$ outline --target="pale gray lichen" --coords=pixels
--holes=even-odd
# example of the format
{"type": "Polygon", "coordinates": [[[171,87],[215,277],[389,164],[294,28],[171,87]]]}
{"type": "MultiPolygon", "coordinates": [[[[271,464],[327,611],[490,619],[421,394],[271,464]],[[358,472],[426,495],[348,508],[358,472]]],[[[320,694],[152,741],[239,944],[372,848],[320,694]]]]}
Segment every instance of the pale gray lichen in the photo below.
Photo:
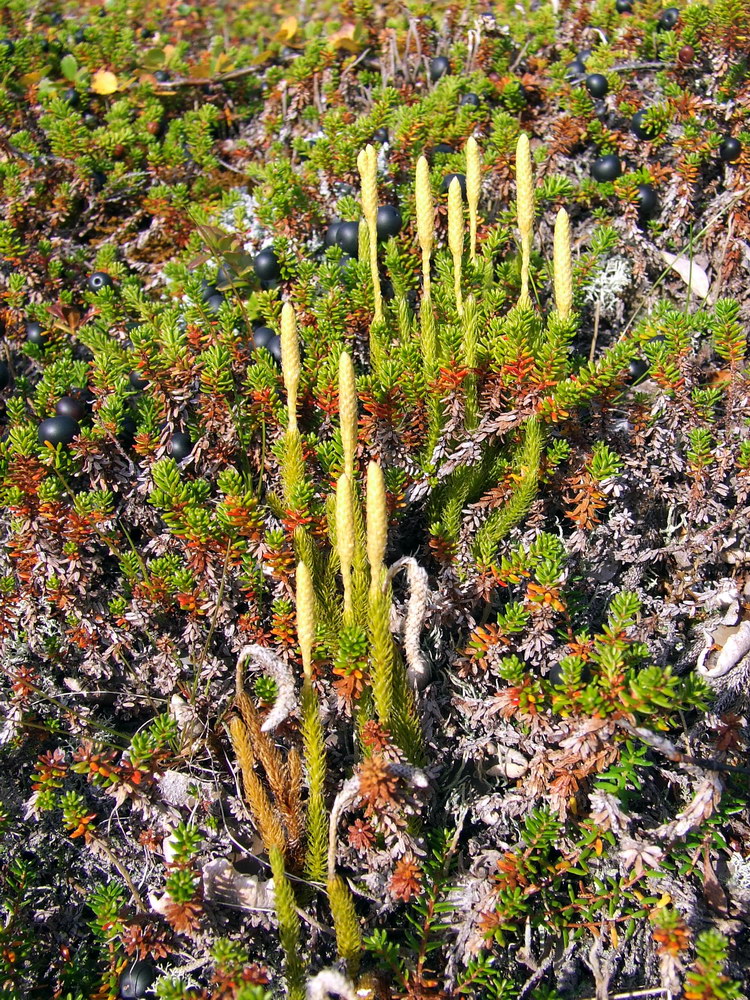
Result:
{"type": "Polygon", "coordinates": [[[625,257],[614,256],[605,261],[601,269],[592,280],[585,292],[584,299],[589,304],[597,304],[603,316],[611,316],[615,314],[622,297],[622,292],[631,284],[632,269],[629,261],[625,257]]]}
{"type": "Polygon", "coordinates": [[[243,647],[238,656],[236,671],[236,688],[238,693],[244,690],[244,668],[247,661],[251,660],[275,681],[277,686],[277,696],[272,708],[261,727],[263,733],[272,731],[291,715],[297,706],[297,698],[294,676],[290,665],[269,648],[254,644],[243,647]]]}
{"type": "Polygon", "coordinates": [[[407,679],[417,691],[423,689],[430,679],[430,666],[423,654],[420,645],[421,633],[427,610],[430,595],[427,572],[411,557],[403,557],[389,567],[386,576],[387,583],[402,569],[406,569],[410,590],[410,595],[403,630],[404,650],[407,662],[407,679]]]}
{"type": "Polygon", "coordinates": [[[727,887],[731,890],[738,890],[744,893],[750,893],[750,861],[737,852],[733,852],[727,861],[727,866],[730,872],[730,877],[727,881],[727,887]]]}
{"type": "Polygon", "coordinates": [[[358,995],[349,979],[340,972],[334,969],[324,969],[306,982],[306,992],[307,1000],[328,1000],[332,995],[349,1000],[358,1000],[358,995]]]}

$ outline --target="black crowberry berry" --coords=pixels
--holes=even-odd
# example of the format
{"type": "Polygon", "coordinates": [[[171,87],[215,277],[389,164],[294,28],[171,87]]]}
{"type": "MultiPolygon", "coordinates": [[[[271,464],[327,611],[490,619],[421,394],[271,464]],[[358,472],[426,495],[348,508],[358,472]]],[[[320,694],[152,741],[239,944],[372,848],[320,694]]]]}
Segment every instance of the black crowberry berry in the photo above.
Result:
{"type": "Polygon", "coordinates": [[[442,191],[447,192],[453,179],[458,179],[461,188],[462,196],[465,200],[466,196],[466,178],[464,174],[460,173],[455,173],[451,172],[445,176],[442,183],[442,191]]]}
{"type": "Polygon", "coordinates": [[[75,386],[71,386],[67,394],[76,400],[78,400],[83,404],[84,408],[89,407],[95,402],[96,398],[95,394],[86,386],[81,387],[75,386]]]}
{"type": "Polygon", "coordinates": [[[79,424],[69,416],[56,416],[43,420],[38,427],[38,438],[41,443],[48,443],[53,446],[60,444],[67,445],[80,433],[79,424]]]}
{"type": "Polygon", "coordinates": [[[337,242],[339,246],[345,252],[356,258],[358,255],[358,244],[359,222],[343,222],[339,224],[337,235],[337,242]]]}
{"type": "Polygon", "coordinates": [[[583,62],[577,58],[567,64],[565,77],[569,79],[582,76],[586,73],[586,68],[583,62]]]}
{"type": "Polygon", "coordinates": [[[400,211],[396,207],[389,205],[379,206],[377,213],[377,235],[379,239],[386,239],[397,235],[400,231],[402,227],[402,219],[400,211]]]}
{"type": "Polygon", "coordinates": [[[170,454],[175,460],[179,461],[187,457],[193,449],[193,443],[188,434],[182,431],[175,431],[170,438],[168,445],[168,450],[170,454]]]}
{"type": "Polygon", "coordinates": [[[340,221],[336,220],[330,224],[324,235],[324,244],[329,247],[337,244],[337,240],[340,221]]]}
{"type": "Polygon", "coordinates": [[[28,321],[26,324],[26,338],[27,342],[43,347],[46,345],[46,339],[39,323],[32,321],[28,321]]]}
{"type": "Polygon", "coordinates": [[[430,64],[430,78],[432,82],[435,82],[450,72],[450,63],[448,59],[442,55],[438,57],[434,58],[430,64]]]}
{"type": "Polygon", "coordinates": [[[267,348],[276,335],[272,329],[266,326],[259,326],[254,329],[252,337],[253,347],[257,349],[261,347],[267,348]]]}
{"type": "Polygon", "coordinates": [[[658,198],[652,186],[647,184],[638,185],[638,206],[639,216],[644,220],[652,217],[657,214],[659,206],[658,198]]]}
{"type": "Polygon", "coordinates": [[[738,160],[742,153],[742,146],[739,140],[733,137],[727,137],[721,144],[719,148],[719,153],[720,159],[724,162],[732,162],[738,160]]]}
{"type": "Polygon", "coordinates": [[[94,272],[89,276],[88,281],[89,289],[93,292],[97,292],[106,287],[113,287],[113,282],[110,276],[103,272],[94,272]]]}
{"type": "Polygon", "coordinates": [[[629,379],[632,384],[636,384],[643,380],[643,379],[649,370],[649,363],[643,359],[637,358],[631,360],[629,367],[629,379]]]}
{"type": "Polygon", "coordinates": [[[85,414],[85,407],[82,401],[71,396],[65,395],[60,398],[55,407],[55,412],[58,417],[67,417],[77,422],[81,421],[85,414]]]}
{"type": "Polygon", "coordinates": [[[208,311],[212,313],[218,313],[225,300],[224,295],[217,291],[216,293],[208,297],[205,301],[205,305],[208,311]]]}
{"type": "Polygon", "coordinates": [[[124,1000],[139,1000],[146,996],[152,984],[156,978],[156,970],[152,962],[148,960],[138,960],[129,964],[121,974],[118,985],[119,996],[124,1000]]]}
{"type": "Polygon", "coordinates": [[[256,274],[259,278],[266,281],[270,281],[278,279],[281,273],[278,259],[272,248],[268,248],[263,250],[255,257],[253,266],[256,274]]]}
{"type": "Polygon", "coordinates": [[[634,114],[631,120],[631,130],[639,139],[646,140],[653,140],[658,134],[658,127],[653,125],[648,125],[644,120],[648,109],[643,109],[634,114]]]}
{"type": "Polygon", "coordinates": [[[660,15],[657,27],[660,30],[671,30],[675,28],[679,20],[680,12],[678,8],[674,7],[670,7],[663,10],[660,15]]]}
{"type": "Polygon", "coordinates": [[[606,96],[609,88],[607,78],[601,74],[589,74],[585,81],[588,92],[593,98],[600,99],[606,96]]]}
{"type": "Polygon", "coordinates": [[[619,157],[613,154],[608,154],[597,159],[592,166],[591,171],[593,177],[600,182],[604,182],[613,181],[622,175],[622,166],[619,157]]]}
{"type": "Polygon", "coordinates": [[[276,361],[280,362],[281,358],[280,337],[270,328],[265,326],[261,326],[254,329],[252,340],[254,349],[262,347],[268,350],[269,352],[276,361]]]}

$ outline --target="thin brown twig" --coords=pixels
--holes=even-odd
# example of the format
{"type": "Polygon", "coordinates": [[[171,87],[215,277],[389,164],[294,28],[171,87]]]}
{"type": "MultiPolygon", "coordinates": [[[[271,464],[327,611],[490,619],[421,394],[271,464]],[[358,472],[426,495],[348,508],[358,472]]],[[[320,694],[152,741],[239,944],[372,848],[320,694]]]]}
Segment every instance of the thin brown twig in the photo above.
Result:
{"type": "MultiPolygon", "coordinates": [[[[660,996],[665,995],[669,996],[670,994],[668,990],[664,988],[652,988],[633,991],[629,991],[610,995],[610,1000],[639,1000],[639,998],[660,996]]],[[[597,1000],[597,997],[587,997],[582,1000],[597,1000]]]]}
{"type": "Polygon", "coordinates": [[[343,80],[345,76],[353,70],[367,55],[370,51],[370,47],[366,47],[363,51],[357,58],[354,62],[349,65],[345,67],[341,74],[341,79],[343,80]]]}
{"type": "Polygon", "coordinates": [[[589,356],[589,365],[593,362],[598,335],[600,320],[601,303],[598,299],[595,306],[594,321],[594,327],[589,356]]]}
{"type": "Polygon", "coordinates": [[[509,68],[509,72],[514,72],[519,65],[523,59],[527,51],[529,46],[529,42],[526,42],[519,51],[515,59],[509,68]]]}
{"type": "Polygon", "coordinates": [[[148,911],[126,868],[122,863],[113,853],[103,840],[94,834],[90,834],[91,840],[95,842],[97,850],[101,850],[102,852],[115,867],[122,877],[131,893],[136,908],[143,913],[147,913],[148,911]]]}
{"type": "MultiPolygon", "coordinates": [[[[665,63],[661,62],[645,62],[643,63],[632,63],[611,67],[607,72],[626,72],[650,69],[664,69],[665,63]]],[[[569,82],[583,79],[588,73],[583,73],[571,74],[566,78],[569,82]]]]}
{"type": "Polygon", "coordinates": [[[163,93],[168,93],[170,89],[175,87],[202,86],[215,84],[219,84],[241,78],[258,72],[259,67],[254,66],[233,70],[215,77],[194,78],[190,77],[180,78],[161,82],[156,80],[156,87],[158,92],[163,93]]]}
{"type": "Polygon", "coordinates": [[[711,303],[714,307],[718,301],[720,289],[722,284],[722,275],[724,263],[733,234],[734,228],[734,214],[730,214],[727,232],[720,258],[716,268],[716,281],[711,293],[711,303]]]}
{"type": "Polygon", "coordinates": [[[617,719],[618,726],[658,751],[674,763],[700,767],[706,770],[744,774],[750,776],[750,768],[727,764],[713,758],[700,758],[682,753],[668,740],[663,736],[643,727],[634,726],[625,719],[617,719]]]}
{"type": "Polygon", "coordinates": [[[219,160],[220,165],[226,169],[230,171],[240,175],[245,176],[245,171],[242,170],[223,160],[219,160]]]}
{"type": "Polygon", "coordinates": [[[621,72],[634,71],[648,69],[662,69],[666,64],[662,61],[657,61],[653,62],[628,63],[612,67],[607,72],[621,72]]]}

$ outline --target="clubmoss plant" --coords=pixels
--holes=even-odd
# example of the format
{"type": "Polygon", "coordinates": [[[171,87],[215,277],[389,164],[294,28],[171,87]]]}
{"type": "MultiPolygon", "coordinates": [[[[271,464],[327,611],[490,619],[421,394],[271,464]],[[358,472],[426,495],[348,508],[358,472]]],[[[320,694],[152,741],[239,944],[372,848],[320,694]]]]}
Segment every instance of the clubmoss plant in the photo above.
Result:
{"type": "Polygon", "coordinates": [[[374,322],[380,322],[383,318],[383,310],[378,263],[378,248],[377,221],[378,203],[377,180],[377,159],[373,145],[368,145],[360,153],[357,160],[361,181],[362,209],[368,229],[369,241],[369,254],[374,302],[374,322]]]}
{"type": "Polygon", "coordinates": [[[0,647],[0,799],[0,983],[10,999],[113,997],[134,959],[159,970],[154,992],[165,1000],[321,999],[326,987],[348,996],[558,998],[652,991],[727,999],[746,965],[737,914],[746,909],[747,814],[743,576],[750,550],[746,239],[750,194],[745,8],[736,0],[689,4],[665,18],[651,5],[499,5],[487,12],[318,3],[282,16],[268,5],[106,3],[100,10],[8,2],[0,26],[0,647]],[[66,396],[81,432],[53,449],[38,434],[66,396]],[[576,58],[607,78],[608,93],[597,99],[567,65],[576,58]],[[399,209],[400,231],[377,241],[378,204],[399,209]],[[590,175],[595,159],[617,155],[623,173],[601,184],[590,175]],[[428,81],[434,58],[446,57],[452,71],[428,81]]]}
{"type": "Polygon", "coordinates": [[[371,675],[374,705],[378,720],[384,728],[390,728],[393,702],[394,648],[390,632],[390,588],[387,581],[384,562],[388,530],[384,480],[381,468],[376,462],[369,462],[367,473],[366,521],[367,533],[367,552],[370,570],[370,583],[368,605],[368,618],[371,647],[371,675]]]}
{"type": "Polygon", "coordinates": [[[327,845],[327,813],[325,803],[326,751],[318,698],[312,683],[312,654],[315,635],[315,601],[311,576],[305,562],[300,562],[297,568],[297,631],[302,652],[304,673],[301,705],[303,746],[309,793],[307,828],[308,834],[306,861],[306,871],[309,878],[314,881],[324,880],[327,845]]]}
{"type": "Polygon", "coordinates": [[[451,182],[448,193],[448,241],[453,260],[455,299],[456,310],[460,318],[463,313],[463,299],[461,283],[464,242],[463,198],[460,183],[456,177],[451,182]]]}
{"type": "Polygon", "coordinates": [[[528,135],[522,132],[519,137],[516,148],[516,189],[517,222],[521,240],[521,290],[518,302],[519,308],[530,302],[529,293],[529,271],[534,219],[534,190],[531,158],[528,135]]]}

